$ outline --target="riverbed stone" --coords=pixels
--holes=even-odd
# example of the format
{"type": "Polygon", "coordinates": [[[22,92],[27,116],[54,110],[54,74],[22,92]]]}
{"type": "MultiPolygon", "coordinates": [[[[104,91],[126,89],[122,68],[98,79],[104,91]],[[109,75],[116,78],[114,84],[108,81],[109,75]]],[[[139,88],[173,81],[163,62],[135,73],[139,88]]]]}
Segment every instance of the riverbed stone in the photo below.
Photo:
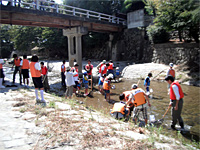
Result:
{"type": "Polygon", "coordinates": [[[68,104],[64,104],[60,102],[55,102],[55,106],[56,105],[58,109],[65,110],[70,110],[71,108],[72,107],[68,104]]]}

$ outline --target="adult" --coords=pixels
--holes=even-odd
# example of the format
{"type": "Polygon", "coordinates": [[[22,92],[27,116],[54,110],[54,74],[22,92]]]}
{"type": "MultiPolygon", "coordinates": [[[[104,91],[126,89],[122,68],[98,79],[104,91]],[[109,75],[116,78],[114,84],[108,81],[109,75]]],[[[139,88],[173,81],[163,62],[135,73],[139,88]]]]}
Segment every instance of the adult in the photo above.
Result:
{"type": "Polygon", "coordinates": [[[107,74],[108,66],[109,68],[109,63],[106,63],[105,65],[104,63],[100,69],[101,70],[100,77],[104,74],[107,74]]]}
{"type": "Polygon", "coordinates": [[[127,103],[128,104],[130,104],[132,102],[134,105],[135,106],[133,112],[134,116],[133,114],[133,119],[136,123],[137,121],[137,119],[139,115],[139,112],[142,111],[144,120],[145,120],[145,124],[147,124],[147,104],[148,102],[148,106],[151,107],[150,102],[148,97],[145,93],[143,89],[139,88],[138,88],[137,84],[133,84],[132,87],[133,91],[132,89],[132,94],[130,94],[129,99],[127,103]],[[147,103],[146,101],[147,99],[147,103]]]}
{"type": "Polygon", "coordinates": [[[27,86],[28,88],[29,82],[29,60],[27,59],[27,55],[23,55],[23,61],[22,59],[20,63],[21,69],[20,71],[23,76],[23,82],[26,88],[27,86]],[[26,84],[25,82],[26,80],[26,84]]]}
{"type": "Polygon", "coordinates": [[[15,82],[15,77],[18,71],[19,73],[19,81],[21,86],[22,82],[20,70],[20,65],[21,59],[16,55],[18,54],[13,54],[14,62],[13,67],[12,65],[12,69],[15,65],[15,67],[13,75],[13,85],[15,82]]]}
{"type": "Polygon", "coordinates": [[[101,67],[106,64],[106,60],[103,60],[102,62],[97,65],[97,69],[99,70],[99,77],[104,74],[101,74],[101,67]]]}
{"type": "Polygon", "coordinates": [[[107,72],[107,76],[109,74],[113,74],[113,79],[115,79],[114,69],[114,65],[112,60],[110,60],[107,72]]]}
{"type": "Polygon", "coordinates": [[[47,92],[51,89],[50,88],[48,81],[48,75],[47,77],[48,70],[46,66],[44,66],[44,62],[42,62],[40,63],[42,72],[41,71],[42,77],[43,86],[46,93],[47,92]]]}
{"type": "Polygon", "coordinates": [[[44,101],[43,89],[44,91],[42,80],[41,71],[42,73],[41,67],[38,61],[39,60],[37,55],[33,55],[31,59],[30,68],[30,70],[33,82],[35,89],[36,102],[38,103],[39,102],[46,103],[45,99],[44,101]],[[41,100],[39,99],[38,94],[38,89],[40,90],[41,100]]]}
{"type": "Polygon", "coordinates": [[[168,83],[169,85],[170,83],[170,90],[169,94],[170,96],[170,101],[169,106],[173,107],[172,108],[171,110],[172,114],[172,121],[171,128],[175,130],[176,129],[175,126],[178,120],[180,126],[181,126],[182,129],[184,129],[184,123],[182,118],[181,115],[183,104],[183,99],[184,95],[182,89],[180,85],[177,81],[174,81],[174,77],[169,75],[165,79],[168,83]]]}
{"type": "Polygon", "coordinates": [[[66,84],[66,89],[65,98],[67,99],[68,96],[69,98],[70,100],[73,94],[73,87],[75,84],[73,77],[73,76],[76,74],[70,71],[71,69],[72,68],[68,66],[66,69],[66,76],[65,74],[66,78],[65,80],[66,84]]]}
{"type": "Polygon", "coordinates": [[[63,60],[63,64],[61,66],[61,85],[65,87],[66,86],[65,81],[65,73],[66,69],[65,64],[65,60],[63,60]]]}
{"type": "Polygon", "coordinates": [[[4,60],[2,59],[0,59],[0,89],[4,88],[6,87],[2,85],[3,83],[4,74],[3,73],[3,68],[4,60]]]}

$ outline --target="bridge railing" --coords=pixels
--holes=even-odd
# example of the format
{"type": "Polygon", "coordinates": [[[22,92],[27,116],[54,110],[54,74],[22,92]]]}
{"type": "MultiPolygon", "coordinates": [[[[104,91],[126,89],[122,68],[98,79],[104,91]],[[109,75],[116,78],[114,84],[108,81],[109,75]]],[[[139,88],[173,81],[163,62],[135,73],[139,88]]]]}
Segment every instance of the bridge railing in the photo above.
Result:
{"type": "Polygon", "coordinates": [[[80,8],[67,5],[57,4],[55,2],[51,1],[39,0],[29,1],[25,2],[20,0],[0,0],[2,5],[8,5],[25,8],[30,9],[34,9],[44,11],[52,12],[62,14],[66,14],[75,16],[88,18],[95,19],[103,21],[106,21],[111,23],[120,24],[126,25],[126,20],[115,16],[97,12],[80,8]]]}

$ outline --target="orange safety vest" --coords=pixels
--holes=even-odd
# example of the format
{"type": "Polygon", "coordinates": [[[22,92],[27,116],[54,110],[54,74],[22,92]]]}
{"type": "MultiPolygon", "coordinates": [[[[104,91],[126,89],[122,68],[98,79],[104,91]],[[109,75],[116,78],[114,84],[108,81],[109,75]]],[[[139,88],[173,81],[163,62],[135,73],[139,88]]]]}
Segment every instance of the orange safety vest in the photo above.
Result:
{"type": "Polygon", "coordinates": [[[175,70],[174,69],[170,69],[169,74],[175,78],[175,70]]]}
{"type": "Polygon", "coordinates": [[[0,63],[0,69],[4,68],[3,67],[2,63],[1,65],[0,63]]]}
{"type": "Polygon", "coordinates": [[[63,63],[61,66],[61,71],[61,72],[65,72],[66,69],[63,63]],[[64,67],[63,69],[62,67],[63,65],[64,67]]]}
{"type": "Polygon", "coordinates": [[[132,91],[134,95],[134,100],[135,98],[134,102],[134,106],[136,106],[136,107],[146,103],[146,98],[145,100],[144,94],[141,88],[139,88],[132,90],[132,91]]]}
{"type": "Polygon", "coordinates": [[[125,105],[126,104],[120,103],[115,103],[111,112],[111,113],[118,112],[122,113],[124,116],[125,112],[125,107],[124,109],[125,105]]]}
{"type": "Polygon", "coordinates": [[[29,69],[29,61],[27,59],[23,59],[23,63],[21,68],[24,69],[29,69]]]}
{"type": "Polygon", "coordinates": [[[109,86],[109,81],[104,81],[103,85],[103,89],[106,90],[110,90],[111,88],[110,84],[109,86]]]}
{"type": "Polygon", "coordinates": [[[15,66],[19,67],[20,65],[20,59],[18,58],[13,60],[15,61],[14,62],[15,66]]]}
{"type": "Polygon", "coordinates": [[[105,63],[104,65],[102,65],[100,74],[101,73],[102,71],[102,74],[102,75],[107,73],[107,69],[105,63]],[[105,70],[104,68],[103,73],[102,70],[102,69],[105,65],[105,70]]]}
{"type": "Polygon", "coordinates": [[[99,73],[101,73],[101,68],[104,64],[102,62],[101,66],[100,64],[99,73]]]}
{"type": "Polygon", "coordinates": [[[184,97],[184,95],[182,89],[180,85],[177,81],[176,81],[172,83],[170,87],[170,99],[172,100],[176,100],[176,96],[175,95],[172,87],[173,85],[177,85],[179,90],[180,98],[180,99],[184,97]]]}
{"type": "Polygon", "coordinates": [[[109,63],[108,70],[113,70],[113,63],[109,63]]]}
{"type": "Polygon", "coordinates": [[[36,62],[31,62],[30,64],[30,68],[31,76],[34,77],[41,77],[41,72],[40,71],[35,69],[35,66],[36,62]]]}

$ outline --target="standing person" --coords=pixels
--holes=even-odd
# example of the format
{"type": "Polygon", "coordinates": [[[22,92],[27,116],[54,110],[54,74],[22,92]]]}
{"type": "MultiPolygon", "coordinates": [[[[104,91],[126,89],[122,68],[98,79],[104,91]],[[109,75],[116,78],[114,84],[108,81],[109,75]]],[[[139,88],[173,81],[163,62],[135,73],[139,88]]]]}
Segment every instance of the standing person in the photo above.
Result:
{"type": "Polygon", "coordinates": [[[147,124],[147,104],[148,101],[148,106],[151,107],[150,102],[148,97],[143,90],[144,89],[138,88],[137,84],[133,84],[132,87],[133,91],[132,89],[132,94],[130,94],[129,99],[127,102],[127,104],[131,103],[131,101],[134,105],[135,106],[133,112],[134,113],[133,118],[134,121],[137,122],[137,119],[139,115],[139,112],[142,111],[144,120],[145,120],[145,124],[147,124]],[[147,102],[145,101],[147,100],[147,102]]]}
{"type": "Polygon", "coordinates": [[[65,87],[66,86],[65,81],[65,70],[66,72],[65,64],[65,60],[63,60],[63,64],[61,66],[61,85],[65,87]]]}
{"type": "Polygon", "coordinates": [[[83,95],[87,96],[89,94],[88,91],[88,87],[89,89],[88,85],[89,81],[88,82],[88,77],[87,72],[84,72],[83,77],[83,82],[85,89],[85,94],[83,95]]]}
{"type": "Polygon", "coordinates": [[[172,110],[172,121],[171,128],[175,130],[176,129],[175,126],[178,120],[180,126],[181,126],[182,129],[184,129],[184,123],[182,118],[181,115],[183,104],[183,99],[184,95],[182,89],[180,85],[177,81],[174,81],[174,77],[169,75],[165,79],[168,83],[169,85],[170,83],[170,91],[169,96],[170,94],[170,100],[169,107],[172,107],[171,112],[172,110]]]}
{"type": "Polygon", "coordinates": [[[14,62],[13,67],[12,65],[12,69],[15,65],[15,67],[13,75],[13,85],[15,82],[15,76],[17,73],[18,72],[19,72],[19,76],[20,84],[21,86],[22,82],[20,70],[20,64],[21,60],[22,59],[18,58],[17,54],[13,54],[14,62]]]}
{"type": "Polygon", "coordinates": [[[104,63],[100,69],[101,69],[100,78],[103,74],[107,74],[107,70],[109,66],[109,63],[106,63],[105,65],[104,63]]]}
{"type": "Polygon", "coordinates": [[[46,66],[44,66],[44,62],[42,62],[40,63],[42,72],[41,71],[42,77],[43,86],[45,91],[46,92],[50,90],[50,87],[48,81],[48,75],[47,77],[48,70],[46,66]]]}
{"type": "Polygon", "coordinates": [[[144,81],[144,85],[146,89],[147,95],[151,94],[150,93],[149,91],[150,83],[150,78],[152,77],[152,73],[148,73],[148,75],[144,81]]]}
{"type": "Polygon", "coordinates": [[[103,87],[103,83],[105,79],[106,75],[107,74],[103,74],[99,79],[98,86],[98,88],[101,94],[104,94],[103,87]]]}
{"type": "Polygon", "coordinates": [[[114,69],[114,65],[112,60],[110,60],[109,65],[107,69],[108,69],[107,74],[108,75],[109,74],[113,74],[113,79],[115,79],[114,69]]]}
{"type": "MultiPolygon", "coordinates": [[[[171,63],[169,64],[170,68],[167,73],[167,76],[171,75],[174,79],[175,81],[175,70],[173,68],[173,63],[171,63]]],[[[170,87],[170,84],[168,84],[168,91],[170,87]]]]}
{"type": "Polygon", "coordinates": [[[70,100],[71,99],[73,94],[73,87],[75,84],[73,77],[73,76],[76,74],[70,71],[72,69],[68,66],[66,69],[66,80],[65,78],[66,85],[66,89],[65,98],[67,99],[68,96],[70,100]]]}
{"type": "MultiPolygon", "coordinates": [[[[88,59],[88,63],[85,67],[86,72],[87,71],[89,82],[89,86],[91,83],[92,78],[92,74],[93,64],[92,66],[91,61],[92,60],[88,59]]],[[[91,84],[91,86],[92,86],[92,85],[91,84]]]]}
{"type": "Polygon", "coordinates": [[[118,66],[117,68],[116,66],[116,78],[115,78],[117,82],[119,82],[119,78],[121,73],[118,66]]]}
{"type": "Polygon", "coordinates": [[[0,59],[0,89],[5,88],[5,86],[3,86],[3,77],[4,79],[3,68],[4,60],[2,59],[0,59]]]}
{"type": "Polygon", "coordinates": [[[105,94],[105,101],[110,102],[110,95],[111,83],[112,77],[111,76],[107,76],[104,81],[103,85],[103,89],[105,94]]]}
{"type": "Polygon", "coordinates": [[[104,60],[99,64],[97,66],[98,71],[99,69],[99,78],[101,75],[101,67],[106,64],[106,60],[104,60]]]}
{"type": "Polygon", "coordinates": [[[74,84],[74,89],[73,93],[76,93],[77,88],[78,90],[79,79],[78,66],[80,65],[76,64],[75,63],[74,67],[71,68],[71,69],[74,74],[73,79],[74,77],[75,86],[74,84]]]}
{"type": "Polygon", "coordinates": [[[20,71],[23,76],[23,82],[26,88],[27,86],[28,88],[29,82],[29,60],[27,59],[27,55],[23,55],[23,61],[22,59],[20,63],[21,69],[20,71]],[[26,79],[26,84],[25,82],[26,79]]]}
{"type": "Polygon", "coordinates": [[[43,102],[41,103],[46,103],[46,101],[44,99],[43,90],[44,90],[42,82],[42,78],[41,73],[42,71],[40,65],[38,61],[39,60],[37,55],[33,55],[31,59],[30,68],[30,70],[33,82],[35,88],[36,102],[38,103],[43,102]],[[40,89],[41,100],[39,99],[38,94],[38,89],[40,89]]]}

